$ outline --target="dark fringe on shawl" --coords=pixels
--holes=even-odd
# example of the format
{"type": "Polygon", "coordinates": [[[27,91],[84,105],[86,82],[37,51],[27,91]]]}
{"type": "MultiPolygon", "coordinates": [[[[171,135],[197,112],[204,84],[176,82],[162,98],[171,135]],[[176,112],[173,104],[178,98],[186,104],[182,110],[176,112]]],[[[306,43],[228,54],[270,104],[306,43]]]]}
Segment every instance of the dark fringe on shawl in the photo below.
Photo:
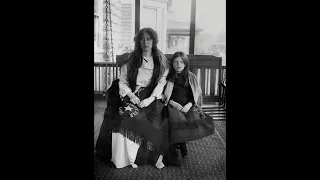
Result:
{"type": "Polygon", "coordinates": [[[120,133],[124,136],[131,140],[132,141],[133,141],[137,144],[141,145],[142,141],[144,138],[137,134],[133,132],[123,128],[119,127],[117,128],[112,129],[112,133],[120,133]]]}
{"type": "Polygon", "coordinates": [[[154,145],[151,141],[147,141],[142,137],[138,134],[126,129],[119,127],[118,128],[114,128],[109,132],[112,133],[119,133],[131,140],[140,145],[142,145],[142,144],[146,146],[146,149],[150,150],[148,151],[153,151],[157,153],[159,150],[161,154],[164,155],[166,154],[169,147],[169,143],[164,143],[162,146],[158,147],[154,145]],[[143,142],[144,140],[144,144],[143,142]]]}

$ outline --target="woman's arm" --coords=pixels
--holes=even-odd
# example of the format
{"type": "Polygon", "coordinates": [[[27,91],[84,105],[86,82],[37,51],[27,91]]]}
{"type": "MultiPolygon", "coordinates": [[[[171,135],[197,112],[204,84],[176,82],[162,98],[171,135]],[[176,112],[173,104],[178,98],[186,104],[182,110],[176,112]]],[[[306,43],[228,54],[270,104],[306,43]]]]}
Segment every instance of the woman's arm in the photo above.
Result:
{"type": "Polygon", "coordinates": [[[140,103],[140,99],[133,94],[128,82],[127,77],[127,64],[124,64],[121,68],[121,70],[119,78],[119,93],[121,97],[129,96],[131,102],[135,104],[136,104],[140,103]]]}
{"type": "Polygon", "coordinates": [[[166,82],[166,77],[168,74],[169,70],[166,69],[159,81],[157,85],[150,96],[150,97],[143,100],[139,103],[139,107],[144,108],[142,107],[146,107],[150,104],[156,99],[162,99],[162,95],[163,89],[166,84],[167,80],[166,82]]]}
{"type": "Polygon", "coordinates": [[[121,70],[119,78],[119,93],[121,97],[125,97],[128,93],[132,92],[131,87],[130,89],[129,84],[127,78],[127,64],[124,64],[121,68],[121,70]]]}
{"type": "Polygon", "coordinates": [[[164,87],[166,84],[167,83],[166,78],[169,72],[169,71],[170,70],[166,69],[162,76],[157,85],[153,91],[150,97],[154,97],[156,99],[160,99],[162,98],[162,94],[164,87]]]}

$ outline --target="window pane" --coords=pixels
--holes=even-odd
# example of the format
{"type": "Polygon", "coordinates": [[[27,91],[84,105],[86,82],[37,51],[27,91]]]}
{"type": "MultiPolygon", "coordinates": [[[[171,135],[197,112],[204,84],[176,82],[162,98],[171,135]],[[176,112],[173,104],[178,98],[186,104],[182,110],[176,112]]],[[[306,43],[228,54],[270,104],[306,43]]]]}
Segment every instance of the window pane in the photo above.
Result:
{"type": "Polygon", "coordinates": [[[158,44],[158,48],[163,52],[165,52],[166,48],[166,36],[167,6],[167,0],[141,0],[140,19],[140,29],[147,27],[149,27],[153,29],[157,32],[159,41],[158,44]]]}
{"type": "Polygon", "coordinates": [[[140,30],[145,27],[150,27],[154,29],[158,33],[159,39],[158,48],[164,53],[173,53],[176,51],[183,51],[189,54],[189,42],[190,26],[191,0],[141,0],[140,26],[140,30]]]}
{"type": "Polygon", "coordinates": [[[218,57],[222,57],[223,62],[222,63],[224,66],[226,63],[226,0],[196,0],[196,25],[195,48],[195,54],[208,54],[213,55],[218,57]]]}
{"type": "Polygon", "coordinates": [[[176,52],[177,51],[182,51],[186,53],[189,53],[189,36],[185,35],[179,35],[169,34],[168,41],[168,45],[167,52],[168,54],[172,54],[176,52]]]}
{"type": "Polygon", "coordinates": [[[145,27],[149,27],[155,29],[153,30],[157,30],[157,14],[159,13],[157,9],[158,8],[152,7],[154,8],[150,7],[143,7],[142,12],[141,10],[141,15],[142,19],[140,27],[141,27],[141,29],[145,27]]]}
{"type": "Polygon", "coordinates": [[[167,28],[167,52],[165,53],[171,54],[177,51],[182,51],[188,54],[189,54],[190,25],[191,13],[191,0],[173,0],[168,2],[167,28]]]}

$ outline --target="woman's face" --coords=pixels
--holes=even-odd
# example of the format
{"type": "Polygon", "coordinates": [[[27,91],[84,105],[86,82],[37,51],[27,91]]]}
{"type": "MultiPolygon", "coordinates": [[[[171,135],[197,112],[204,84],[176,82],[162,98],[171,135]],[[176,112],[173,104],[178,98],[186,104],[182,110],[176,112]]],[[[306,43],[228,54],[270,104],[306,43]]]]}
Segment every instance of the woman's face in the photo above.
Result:
{"type": "Polygon", "coordinates": [[[144,31],[143,35],[140,40],[140,45],[142,49],[142,51],[151,51],[152,49],[153,41],[149,34],[145,32],[144,31]]]}
{"type": "Polygon", "coordinates": [[[173,62],[173,66],[174,70],[178,73],[181,73],[185,67],[185,65],[181,57],[178,57],[174,59],[173,62]]]}

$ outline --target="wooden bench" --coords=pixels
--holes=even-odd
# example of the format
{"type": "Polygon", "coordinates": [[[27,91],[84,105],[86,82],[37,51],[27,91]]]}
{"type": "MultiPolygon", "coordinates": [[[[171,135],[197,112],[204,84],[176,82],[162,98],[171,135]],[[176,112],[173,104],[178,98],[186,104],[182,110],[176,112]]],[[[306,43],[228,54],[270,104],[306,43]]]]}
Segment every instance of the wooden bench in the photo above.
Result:
{"type": "MultiPolygon", "coordinates": [[[[222,57],[216,57],[212,55],[193,55],[189,54],[191,55],[187,55],[189,60],[189,65],[190,71],[196,75],[201,86],[203,98],[203,102],[207,104],[218,102],[222,102],[222,94],[223,90],[222,81],[223,76],[222,71],[222,57]]],[[[123,55],[117,55],[116,58],[117,63],[101,62],[95,62],[94,65],[94,82],[95,94],[103,94],[106,86],[109,87],[114,79],[117,79],[120,73],[120,66],[127,54],[123,55]],[[105,71],[107,71],[107,79],[105,82],[105,71]]],[[[173,54],[164,54],[169,60],[173,54]]]]}

